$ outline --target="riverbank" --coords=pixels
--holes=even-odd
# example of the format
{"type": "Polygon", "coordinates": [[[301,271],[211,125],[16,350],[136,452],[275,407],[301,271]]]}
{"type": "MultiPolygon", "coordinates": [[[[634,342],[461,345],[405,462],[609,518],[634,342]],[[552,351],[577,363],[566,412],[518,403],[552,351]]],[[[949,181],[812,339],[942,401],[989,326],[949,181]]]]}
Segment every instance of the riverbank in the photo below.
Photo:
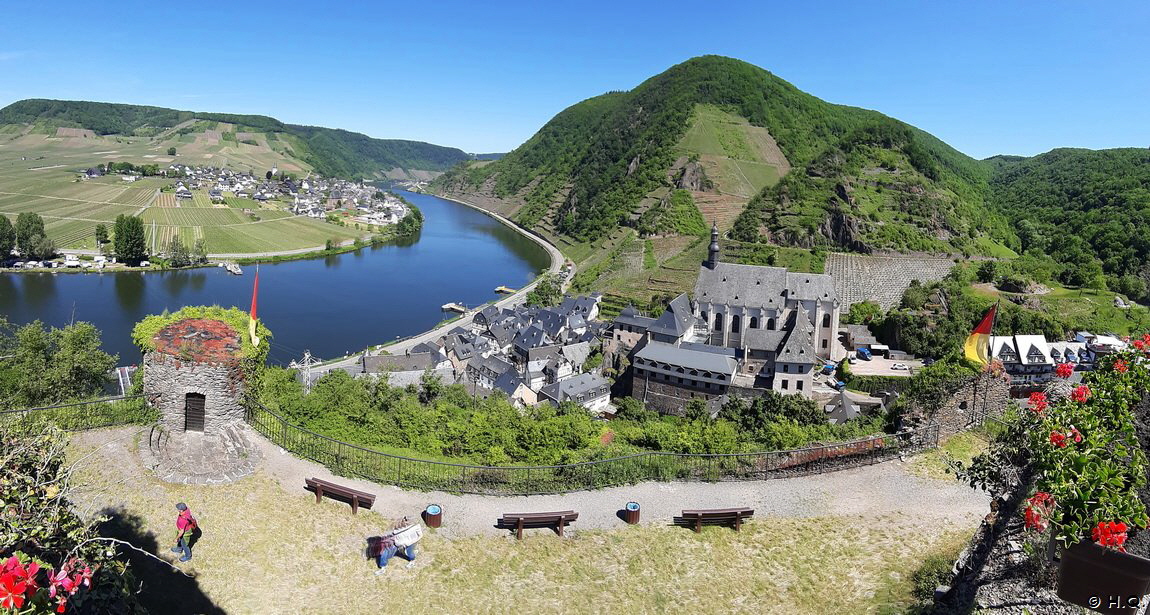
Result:
{"type": "MultiPolygon", "coordinates": [[[[365,348],[363,352],[354,354],[321,364],[313,369],[321,373],[325,373],[334,369],[343,369],[358,364],[362,355],[375,356],[382,354],[398,355],[404,353],[412,347],[438,339],[457,327],[471,327],[475,314],[490,305],[511,308],[524,302],[527,294],[537,285],[543,274],[559,274],[566,260],[558,248],[540,236],[531,232],[503,216],[462,200],[438,195],[429,195],[440,199],[462,205],[494,219],[534,242],[546,251],[550,259],[550,264],[547,270],[536,277],[532,282],[513,293],[495,301],[489,302],[467,311],[456,318],[450,319],[425,332],[394,341],[387,341],[365,348]]],[[[562,288],[566,289],[575,272],[574,264],[562,282],[562,288]]]]}

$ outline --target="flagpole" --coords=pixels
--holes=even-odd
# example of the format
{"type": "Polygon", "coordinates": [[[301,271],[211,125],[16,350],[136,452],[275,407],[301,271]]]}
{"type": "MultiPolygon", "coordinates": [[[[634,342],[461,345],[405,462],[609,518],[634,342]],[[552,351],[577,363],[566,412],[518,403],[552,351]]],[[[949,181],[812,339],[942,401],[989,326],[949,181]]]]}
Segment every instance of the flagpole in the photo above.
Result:
{"type": "MultiPolygon", "coordinates": [[[[983,388],[982,419],[979,424],[984,423],[989,414],[986,407],[987,403],[986,400],[989,387],[989,382],[983,388]]],[[[988,339],[992,340],[994,336],[994,328],[996,324],[998,312],[1000,307],[1001,299],[999,299],[994,306],[994,310],[991,322],[990,335],[988,339]]],[[[993,343],[991,343],[988,352],[988,358],[994,360],[990,356],[990,352],[993,348],[993,343]]]]}

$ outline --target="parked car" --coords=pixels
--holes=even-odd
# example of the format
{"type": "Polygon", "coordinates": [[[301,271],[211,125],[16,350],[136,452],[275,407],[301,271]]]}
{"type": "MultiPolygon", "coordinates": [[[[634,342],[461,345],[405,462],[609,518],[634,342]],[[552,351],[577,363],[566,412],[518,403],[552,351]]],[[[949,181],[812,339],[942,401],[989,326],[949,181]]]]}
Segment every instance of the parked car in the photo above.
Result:
{"type": "Polygon", "coordinates": [[[894,363],[889,367],[893,370],[905,371],[909,371],[909,365],[902,363],[894,363]]]}

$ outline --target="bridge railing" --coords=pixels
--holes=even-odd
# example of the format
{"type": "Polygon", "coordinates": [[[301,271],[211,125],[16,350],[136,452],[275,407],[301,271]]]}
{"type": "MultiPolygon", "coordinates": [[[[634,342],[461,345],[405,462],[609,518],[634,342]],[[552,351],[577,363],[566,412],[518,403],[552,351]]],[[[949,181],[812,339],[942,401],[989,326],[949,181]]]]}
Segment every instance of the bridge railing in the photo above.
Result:
{"type": "Polygon", "coordinates": [[[262,405],[254,404],[248,408],[247,420],[254,429],[288,452],[321,463],[338,474],[411,489],[483,494],[514,495],[554,494],[624,485],[645,481],[712,481],[752,480],[813,474],[883,461],[899,455],[938,446],[938,425],[933,423],[919,429],[895,434],[884,434],[838,443],[788,450],[724,454],[687,454],[648,452],[608,459],[561,465],[539,466],[483,466],[416,459],[390,454],[343,442],[293,424],[262,405]]]}

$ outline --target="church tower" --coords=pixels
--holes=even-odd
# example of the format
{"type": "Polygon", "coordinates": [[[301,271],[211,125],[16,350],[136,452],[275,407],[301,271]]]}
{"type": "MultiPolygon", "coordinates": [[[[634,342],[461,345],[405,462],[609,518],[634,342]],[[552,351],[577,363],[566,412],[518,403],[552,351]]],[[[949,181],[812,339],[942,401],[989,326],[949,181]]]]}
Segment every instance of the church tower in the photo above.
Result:
{"type": "Polygon", "coordinates": [[[708,249],[708,256],[706,261],[703,262],[704,266],[710,269],[714,269],[719,260],[719,253],[720,249],[719,244],[719,233],[716,222],[714,222],[711,231],[711,242],[708,249]]]}

